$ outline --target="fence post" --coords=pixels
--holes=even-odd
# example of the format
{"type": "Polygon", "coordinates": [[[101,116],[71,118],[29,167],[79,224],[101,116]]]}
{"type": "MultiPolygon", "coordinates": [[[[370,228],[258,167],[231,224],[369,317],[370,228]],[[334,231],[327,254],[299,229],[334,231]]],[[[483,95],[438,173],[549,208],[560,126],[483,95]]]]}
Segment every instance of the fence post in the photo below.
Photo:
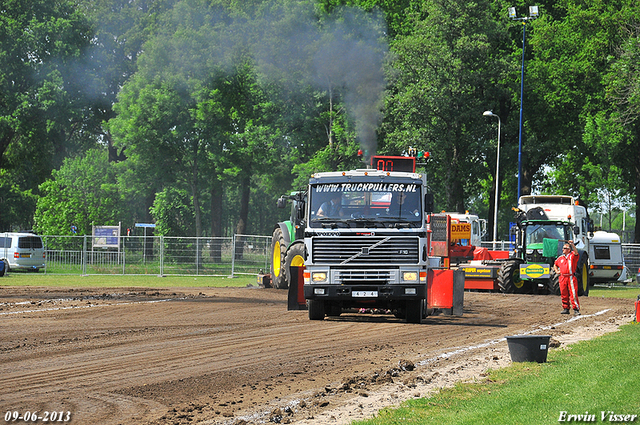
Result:
{"type": "Polygon", "coordinates": [[[82,261],[82,275],[86,275],[87,261],[87,235],[83,235],[83,242],[82,261]]]}
{"type": "Polygon", "coordinates": [[[234,276],[235,265],[236,249],[236,236],[237,235],[233,234],[232,241],[232,259],[231,272],[231,276],[229,277],[233,278],[234,276]]]}
{"type": "Polygon", "coordinates": [[[160,266],[160,276],[161,278],[164,274],[163,270],[164,268],[164,237],[165,236],[161,235],[160,234],[159,239],[160,247],[159,245],[160,266]]]}

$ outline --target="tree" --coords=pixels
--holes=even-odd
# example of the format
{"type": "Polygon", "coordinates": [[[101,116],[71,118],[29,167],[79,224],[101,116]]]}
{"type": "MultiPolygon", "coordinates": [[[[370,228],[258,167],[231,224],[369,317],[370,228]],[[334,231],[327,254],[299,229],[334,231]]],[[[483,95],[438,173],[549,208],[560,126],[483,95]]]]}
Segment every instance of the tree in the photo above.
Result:
{"type": "Polygon", "coordinates": [[[392,51],[398,56],[390,70],[392,86],[387,97],[385,122],[382,130],[386,151],[399,154],[411,147],[432,152],[428,170],[431,187],[435,190],[437,199],[447,210],[464,211],[470,198],[478,193],[481,179],[490,174],[488,165],[495,156],[495,136],[488,137],[482,111],[493,105],[499,107],[498,114],[504,119],[509,108],[509,93],[503,83],[509,67],[504,55],[505,37],[490,15],[489,2],[461,3],[452,1],[429,1],[424,3],[424,8],[412,26],[416,29],[412,34],[397,38],[392,45],[392,51]]]}
{"type": "Polygon", "coordinates": [[[36,231],[42,234],[51,235],[73,235],[71,226],[75,226],[79,234],[90,235],[92,231],[92,225],[115,225],[131,216],[126,203],[119,192],[116,179],[117,171],[115,165],[109,162],[106,148],[88,150],[84,155],[66,159],[59,170],[53,170],[51,178],[40,185],[41,196],[38,200],[34,218],[36,231]]]}
{"type": "MultiPolygon", "coordinates": [[[[9,0],[4,2],[0,14],[0,111],[0,168],[3,178],[12,181],[12,191],[16,196],[2,200],[17,199],[24,207],[30,204],[26,200],[37,190],[37,186],[48,177],[52,169],[60,165],[66,156],[87,148],[87,140],[77,135],[84,124],[82,110],[86,99],[81,89],[82,84],[78,77],[82,72],[78,72],[78,60],[90,42],[92,32],[87,20],[71,1],[30,0],[26,1],[9,0]]],[[[7,228],[20,223],[6,222],[3,217],[2,227],[7,228]]],[[[11,210],[16,205],[7,205],[3,203],[0,208],[11,210]]],[[[25,217],[31,216],[31,210],[22,212],[25,217]]]]}

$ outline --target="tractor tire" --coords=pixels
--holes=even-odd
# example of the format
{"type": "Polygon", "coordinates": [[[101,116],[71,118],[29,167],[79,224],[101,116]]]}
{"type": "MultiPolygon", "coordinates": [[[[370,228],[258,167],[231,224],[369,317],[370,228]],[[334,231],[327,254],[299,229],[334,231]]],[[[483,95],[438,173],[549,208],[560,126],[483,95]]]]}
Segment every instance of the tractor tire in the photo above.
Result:
{"type": "Polygon", "coordinates": [[[406,306],[405,310],[406,314],[406,321],[409,323],[421,324],[424,314],[424,304],[423,300],[411,300],[406,302],[406,306]]]}
{"type": "Polygon", "coordinates": [[[304,267],[304,263],[306,258],[306,251],[304,243],[300,242],[295,242],[290,246],[285,255],[284,268],[284,272],[287,288],[293,281],[293,274],[292,267],[304,267]]]}
{"type": "Polygon", "coordinates": [[[308,315],[310,320],[324,320],[325,314],[325,305],[324,301],[312,300],[307,300],[308,310],[308,315]]]}
{"type": "Polygon", "coordinates": [[[274,288],[279,289],[287,289],[288,286],[285,274],[285,270],[284,266],[285,262],[286,244],[282,231],[279,227],[274,230],[272,235],[271,254],[272,252],[271,261],[271,281],[274,288]]]}
{"type": "Polygon", "coordinates": [[[559,278],[560,275],[552,268],[551,267],[550,273],[550,277],[547,284],[548,293],[554,295],[560,295],[559,278]]]}
{"type": "Polygon", "coordinates": [[[506,293],[527,293],[530,288],[530,283],[520,278],[520,271],[519,273],[520,262],[516,261],[507,261],[502,264],[498,274],[498,284],[501,292],[506,293]]]}
{"type": "Polygon", "coordinates": [[[578,263],[575,275],[577,279],[578,285],[578,296],[588,296],[589,292],[589,271],[588,256],[587,252],[581,252],[580,254],[578,263]]]}

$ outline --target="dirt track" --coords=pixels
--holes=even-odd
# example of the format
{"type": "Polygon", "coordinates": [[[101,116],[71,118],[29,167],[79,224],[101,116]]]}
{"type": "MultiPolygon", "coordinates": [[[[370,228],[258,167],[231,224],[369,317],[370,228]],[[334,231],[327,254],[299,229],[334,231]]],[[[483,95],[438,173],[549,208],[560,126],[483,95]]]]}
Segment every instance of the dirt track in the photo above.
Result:
{"type": "Polygon", "coordinates": [[[162,424],[205,423],[209,424],[278,423],[341,423],[373,413],[379,407],[411,397],[424,396],[426,391],[510,362],[503,337],[527,332],[549,334],[562,343],[574,339],[585,339],[614,329],[620,323],[631,320],[633,300],[581,298],[583,316],[578,319],[560,315],[559,297],[544,296],[465,293],[464,317],[431,316],[420,325],[406,324],[390,315],[344,314],[339,318],[314,323],[308,320],[306,311],[286,311],[286,291],[255,288],[196,288],[188,290],[92,289],[59,290],[55,289],[0,287],[0,419],[8,412],[71,411],[71,424],[162,424]]]}

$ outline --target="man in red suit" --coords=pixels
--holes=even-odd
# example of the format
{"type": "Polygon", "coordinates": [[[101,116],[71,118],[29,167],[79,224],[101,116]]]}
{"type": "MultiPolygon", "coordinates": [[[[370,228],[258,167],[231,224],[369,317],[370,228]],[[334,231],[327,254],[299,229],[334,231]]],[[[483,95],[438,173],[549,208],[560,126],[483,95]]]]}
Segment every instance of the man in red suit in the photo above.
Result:
{"type": "Polygon", "coordinates": [[[569,241],[563,245],[562,254],[556,260],[554,264],[554,270],[559,276],[559,284],[563,309],[561,314],[569,314],[572,307],[575,315],[580,315],[580,309],[578,297],[578,283],[575,274],[579,257],[577,249],[573,241],[569,241]]]}

